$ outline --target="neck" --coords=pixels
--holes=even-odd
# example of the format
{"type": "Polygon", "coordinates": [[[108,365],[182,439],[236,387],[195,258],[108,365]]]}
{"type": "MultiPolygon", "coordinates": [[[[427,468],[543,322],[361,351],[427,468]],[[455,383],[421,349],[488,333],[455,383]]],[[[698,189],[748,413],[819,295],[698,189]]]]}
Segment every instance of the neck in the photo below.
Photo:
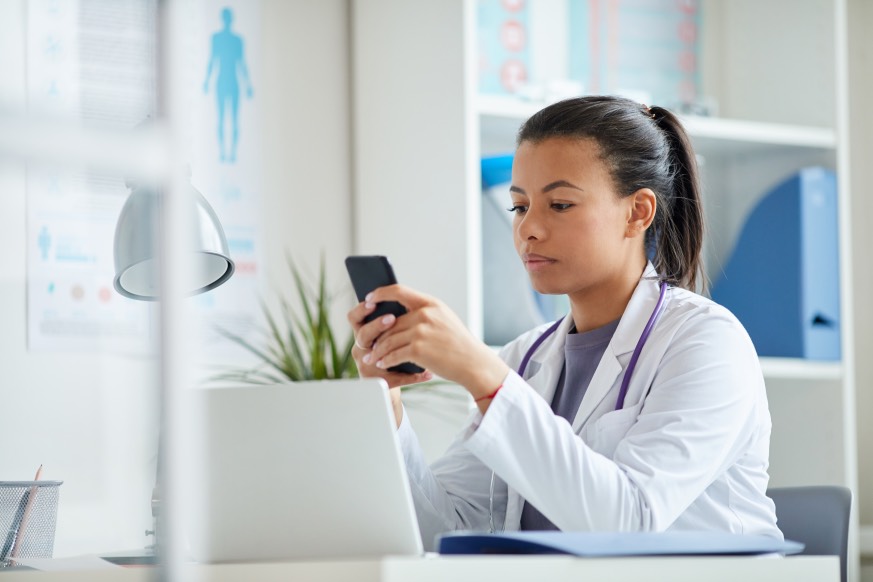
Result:
{"type": "Polygon", "coordinates": [[[639,282],[646,267],[644,261],[642,267],[638,269],[626,269],[615,277],[593,288],[582,290],[569,296],[571,307],[571,312],[577,332],[582,333],[596,329],[621,318],[639,282]]]}

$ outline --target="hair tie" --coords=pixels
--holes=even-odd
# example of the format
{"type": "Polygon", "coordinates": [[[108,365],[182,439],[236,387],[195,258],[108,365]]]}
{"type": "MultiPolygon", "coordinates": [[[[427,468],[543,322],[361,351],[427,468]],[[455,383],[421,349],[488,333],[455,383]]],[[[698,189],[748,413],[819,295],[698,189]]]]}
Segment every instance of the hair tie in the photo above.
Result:
{"type": "Polygon", "coordinates": [[[654,120],[655,118],[655,114],[648,105],[643,104],[643,106],[645,110],[646,115],[650,117],[654,120]]]}

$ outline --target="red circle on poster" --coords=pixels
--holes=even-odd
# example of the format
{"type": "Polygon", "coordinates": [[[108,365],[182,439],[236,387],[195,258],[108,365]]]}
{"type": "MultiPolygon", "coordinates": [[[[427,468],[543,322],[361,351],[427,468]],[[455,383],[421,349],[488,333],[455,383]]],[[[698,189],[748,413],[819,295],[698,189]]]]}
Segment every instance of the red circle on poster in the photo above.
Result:
{"type": "Polygon", "coordinates": [[[684,42],[690,44],[696,42],[697,32],[697,28],[695,23],[691,20],[686,20],[681,22],[678,29],[678,37],[684,42]]]}
{"type": "Polygon", "coordinates": [[[527,74],[525,65],[521,62],[517,60],[507,60],[502,64],[500,75],[501,83],[506,90],[514,93],[527,79],[527,74]]]}
{"type": "Polygon", "coordinates": [[[100,301],[104,303],[108,303],[111,298],[111,294],[110,290],[106,287],[101,287],[98,292],[98,297],[100,301]]]}
{"type": "Polygon", "coordinates": [[[525,36],[525,30],[522,24],[515,20],[506,20],[501,27],[501,42],[506,49],[513,52],[521,51],[524,47],[526,39],[525,36]]]}
{"type": "Polygon", "coordinates": [[[524,8],[524,0],[502,0],[501,3],[504,9],[510,12],[518,12],[524,8]]]}

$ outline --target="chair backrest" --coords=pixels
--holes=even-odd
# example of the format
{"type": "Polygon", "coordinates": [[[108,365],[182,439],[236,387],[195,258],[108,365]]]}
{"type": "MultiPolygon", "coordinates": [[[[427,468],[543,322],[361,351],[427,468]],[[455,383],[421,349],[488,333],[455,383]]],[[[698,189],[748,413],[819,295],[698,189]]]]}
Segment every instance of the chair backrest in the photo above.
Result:
{"type": "Polygon", "coordinates": [[[847,550],[852,494],[849,488],[838,486],[806,486],[800,487],[771,488],[766,493],[774,502],[778,526],[786,539],[797,541],[805,544],[805,548],[801,553],[805,555],[838,555],[840,559],[841,581],[846,582],[847,576],[847,550]]]}

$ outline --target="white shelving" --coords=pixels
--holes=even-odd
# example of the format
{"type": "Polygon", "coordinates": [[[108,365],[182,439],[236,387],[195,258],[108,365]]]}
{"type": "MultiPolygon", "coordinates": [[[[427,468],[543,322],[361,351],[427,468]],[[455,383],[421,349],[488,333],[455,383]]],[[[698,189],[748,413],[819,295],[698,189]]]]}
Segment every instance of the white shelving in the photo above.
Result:
{"type": "Polygon", "coordinates": [[[813,381],[834,381],[839,382],[843,376],[843,365],[839,362],[827,362],[790,358],[784,358],[762,357],[760,361],[764,377],[770,379],[801,379],[813,381]]]}
{"type": "MultiPolygon", "coordinates": [[[[736,155],[751,156],[765,154],[784,153],[789,154],[798,152],[833,153],[837,146],[836,132],[831,128],[696,116],[681,116],[683,124],[693,139],[697,153],[703,156],[731,156],[736,155]]],[[[484,143],[483,152],[489,149],[500,149],[504,150],[514,142],[514,136],[520,123],[548,104],[529,102],[498,96],[479,96],[477,105],[480,118],[480,129],[484,143]]]]}

